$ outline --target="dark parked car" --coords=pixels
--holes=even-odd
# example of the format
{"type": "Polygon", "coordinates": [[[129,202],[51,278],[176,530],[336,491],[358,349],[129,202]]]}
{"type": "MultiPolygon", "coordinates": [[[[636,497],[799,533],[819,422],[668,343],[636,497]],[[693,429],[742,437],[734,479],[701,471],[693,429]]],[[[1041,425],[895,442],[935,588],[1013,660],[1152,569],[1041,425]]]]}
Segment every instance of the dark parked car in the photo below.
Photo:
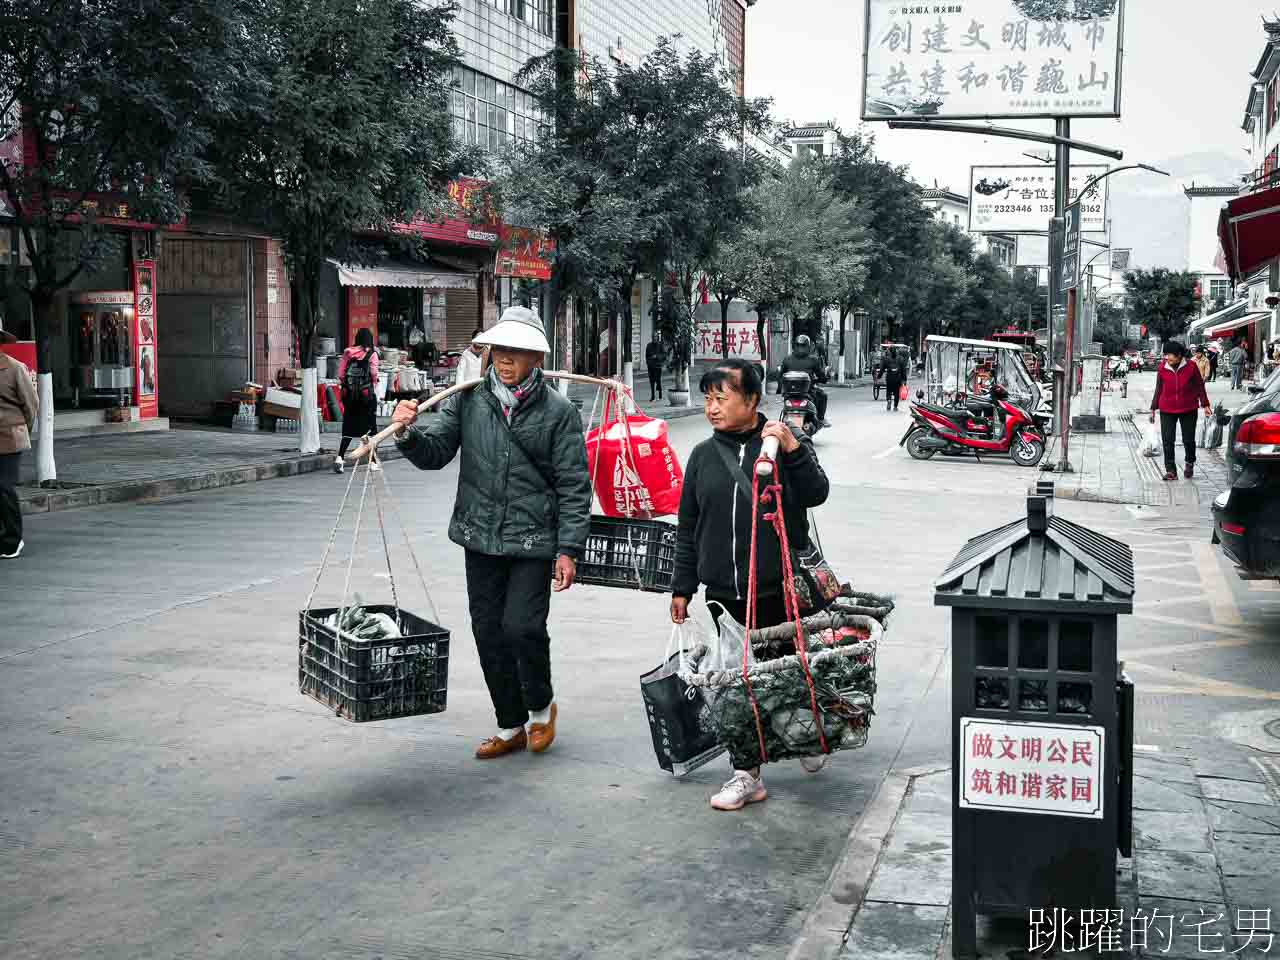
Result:
{"type": "Polygon", "coordinates": [[[1233,411],[1227,431],[1226,451],[1231,487],[1214,501],[1214,542],[1220,543],[1225,553],[1238,567],[1241,576],[1248,578],[1280,578],[1280,370],[1276,370],[1262,385],[1249,388],[1252,396],[1248,402],[1233,411]]]}

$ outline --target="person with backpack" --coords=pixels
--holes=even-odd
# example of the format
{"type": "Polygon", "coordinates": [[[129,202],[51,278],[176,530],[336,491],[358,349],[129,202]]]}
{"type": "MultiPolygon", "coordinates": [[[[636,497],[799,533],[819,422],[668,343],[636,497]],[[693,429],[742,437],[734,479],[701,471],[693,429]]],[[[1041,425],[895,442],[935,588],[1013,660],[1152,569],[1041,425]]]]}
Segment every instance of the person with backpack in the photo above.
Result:
{"type": "Polygon", "coordinates": [[[344,457],[352,441],[376,430],[376,387],[379,377],[378,354],[374,344],[372,332],[367,328],[362,328],[356,333],[355,344],[345,350],[340,361],[338,373],[343,408],[342,437],[333,468],[335,473],[343,473],[344,457]]]}

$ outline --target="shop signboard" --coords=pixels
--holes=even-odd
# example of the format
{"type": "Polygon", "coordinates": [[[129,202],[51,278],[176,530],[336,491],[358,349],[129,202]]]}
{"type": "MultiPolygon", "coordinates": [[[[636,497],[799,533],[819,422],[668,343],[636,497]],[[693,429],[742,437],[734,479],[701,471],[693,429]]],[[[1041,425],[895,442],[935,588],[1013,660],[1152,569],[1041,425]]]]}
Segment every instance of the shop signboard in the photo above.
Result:
{"type": "Polygon", "coordinates": [[[862,119],[867,120],[1068,117],[1119,117],[1124,0],[973,0],[925,3],[914,0],[865,0],[862,119]]]}
{"type": "Polygon", "coordinates": [[[344,345],[348,347],[355,344],[355,337],[360,329],[369,329],[373,337],[374,343],[378,343],[378,287],[348,286],[347,290],[348,298],[348,342],[344,345]]]}
{"type": "Polygon", "coordinates": [[[1015,722],[963,716],[960,720],[961,763],[958,806],[968,809],[1014,811],[1034,814],[1103,819],[1105,731],[1103,727],[1046,723],[1015,722]]]}
{"type": "MultiPolygon", "coordinates": [[[[1055,215],[1055,175],[1053,167],[1042,164],[1024,165],[972,166],[969,197],[969,232],[1015,234],[1041,234],[1046,231],[1048,220],[1055,215]]],[[[1082,206],[1082,231],[1089,233],[1100,233],[1106,230],[1108,180],[1103,179],[1094,186],[1082,206]]],[[[1088,181],[1106,172],[1106,164],[1071,166],[1066,202],[1075,203],[1088,181]]]]}
{"type": "MultiPolygon", "coordinates": [[[[728,355],[758,362],[762,359],[756,320],[744,320],[728,322],[728,355]]],[[[723,357],[722,325],[718,318],[698,321],[695,339],[695,360],[717,360],[723,357]]]]}
{"type": "Polygon", "coordinates": [[[397,232],[460,245],[492,247],[500,241],[499,226],[496,218],[491,214],[481,217],[484,190],[487,185],[484,181],[461,178],[450,183],[448,189],[449,196],[458,209],[469,215],[474,219],[446,218],[434,218],[418,215],[410,223],[394,225],[392,229],[397,232]]]}
{"type": "Polygon", "coordinates": [[[550,279],[555,251],[555,242],[538,229],[502,225],[499,230],[499,245],[496,255],[495,276],[531,279],[546,281],[550,279]]]}
{"type": "Polygon", "coordinates": [[[134,262],[134,290],[135,396],[140,420],[158,417],[157,321],[155,308],[156,298],[156,263],[151,260],[142,260],[134,262]]]}

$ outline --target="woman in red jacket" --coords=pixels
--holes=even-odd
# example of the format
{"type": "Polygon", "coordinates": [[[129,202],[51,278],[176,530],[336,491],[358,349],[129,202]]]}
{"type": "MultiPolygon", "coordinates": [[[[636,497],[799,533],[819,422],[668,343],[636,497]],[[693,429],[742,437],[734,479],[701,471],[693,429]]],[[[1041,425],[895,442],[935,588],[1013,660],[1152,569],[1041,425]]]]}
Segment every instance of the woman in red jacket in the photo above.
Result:
{"type": "Polygon", "coordinates": [[[1151,407],[1151,423],[1155,422],[1157,409],[1160,415],[1166,472],[1164,480],[1171,481],[1176,479],[1175,447],[1177,430],[1180,423],[1185,453],[1184,477],[1189,478],[1193,476],[1196,457],[1195,433],[1198,407],[1203,407],[1207,417],[1212,409],[1202,377],[1196,365],[1186,359],[1186,347],[1178,341],[1168,341],[1164,347],[1164,363],[1159,367],[1151,407]]]}

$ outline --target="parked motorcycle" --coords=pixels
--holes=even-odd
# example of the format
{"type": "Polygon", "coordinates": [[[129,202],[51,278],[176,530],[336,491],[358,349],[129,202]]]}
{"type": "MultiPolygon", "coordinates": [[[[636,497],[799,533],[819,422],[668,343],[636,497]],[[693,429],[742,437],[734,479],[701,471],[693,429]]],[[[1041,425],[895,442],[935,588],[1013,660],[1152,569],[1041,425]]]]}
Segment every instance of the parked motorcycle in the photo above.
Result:
{"type": "Polygon", "coordinates": [[[822,421],[818,417],[817,407],[813,395],[814,386],[808,373],[797,371],[782,373],[781,382],[782,406],[782,421],[789,426],[802,430],[807,435],[812,437],[823,427],[822,421]]]}
{"type": "Polygon", "coordinates": [[[911,407],[912,423],[899,442],[913,459],[927,460],[940,452],[949,455],[1007,454],[1018,466],[1035,467],[1043,457],[1046,448],[1043,430],[1033,415],[1009,399],[1007,390],[998,384],[992,387],[990,398],[967,396],[948,406],[928,404],[919,396],[911,407]]]}

